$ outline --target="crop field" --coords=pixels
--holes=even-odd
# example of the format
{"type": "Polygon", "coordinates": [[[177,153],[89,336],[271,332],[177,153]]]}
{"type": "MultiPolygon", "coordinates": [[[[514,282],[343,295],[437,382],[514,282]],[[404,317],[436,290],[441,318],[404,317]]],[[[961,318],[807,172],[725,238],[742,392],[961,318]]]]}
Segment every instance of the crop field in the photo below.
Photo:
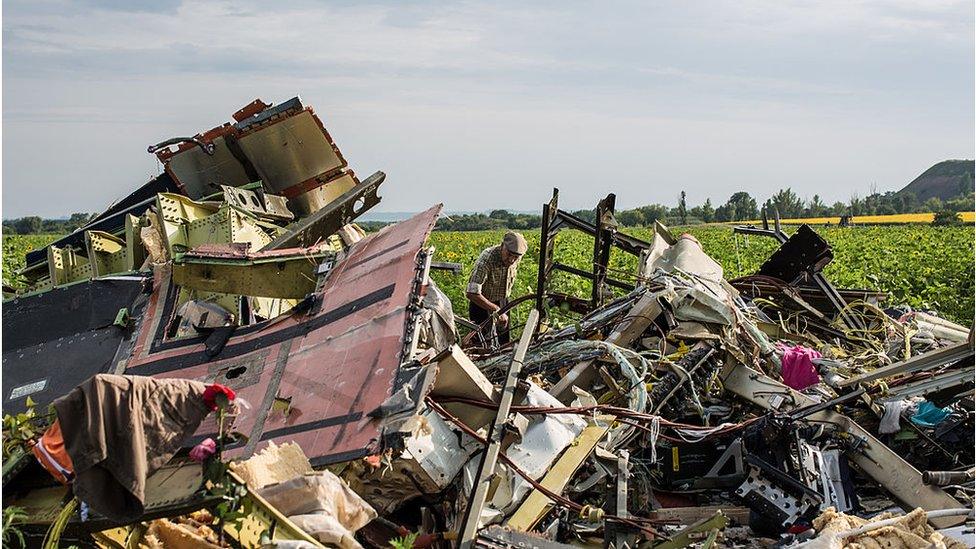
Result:
{"type": "MultiPolygon", "coordinates": [[[[889,304],[905,303],[914,307],[935,309],[950,319],[968,326],[973,322],[974,300],[974,230],[973,226],[955,227],[936,227],[927,225],[849,227],[821,227],[816,230],[832,244],[835,258],[824,273],[837,287],[877,288],[891,293],[889,304]]],[[[474,232],[434,232],[430,243],[437,249],[436,260],[462,263],[464,271],[459,276],[437,270],[433,274],[435,281],[450,297],[455,308],[462,316],[468,316],[464,290],[471,267],[481,250],[500,241],[503,231],[478,231],[474,232]]],[[[777,247],[771,238],[735,236],[729,226],[693,226],[686,230],[701,241],[705,250],[723,266],[727,279],[755,272],[764,259],[777,247]]],[[[56,239],[53,235],[3,236],[3,279],[5,283],[15,282],[12,275],[23,263],[24,253],[56,239]]],[[[576,231],[564,231],[557,239],[556,260],[583,269],[589,269],[592,252],[592,239],[576,231]]],[[[535,292],[537,268],[538,230],[525,231],[531,252],[522,260],[512,297],[535,292]]],[[[555,273],[551,290],[587,297],[590,291],[588,282],[564,273],[555,273]]],[[[626,280],[635,270],[637,259],[615,250],[609,266],[616,278],[626,280]]],[[[650,229],[627,229],[634,236],[650,240],[650,229]]]]}
{"type": "Polygon", "coordinates": [[[2,277],[4,285],[11,285],[16,287],[18,283],[15,272],[24,266],[25,254],[33,249],[42,247],[58,238],[58,235],[2,235],[2,277]]]}
{"type": "MultiPolygon", "coordinates": [[[[837,287],[881,289],[890,293],[889,304],[907,304],[913,307],[934,309],[953,321],[969,326],[973,323],[974,297],[974,227],[937,227],[925,225],[847,227],[828,227],[815,229],[833,246],[834,260],[825,270],[826,277],[837,287]]],[[[735,235],[729,226],[699,226],[687,228],[702,244],[706,252],[724,267],[726,279],[753,273],[777,246],[773,238],[735,235]]],[[[438,260],[463,263],[464,271],[459,275],[436,271],[432,277],[449,296],[456,310],[467,317],[467,307],[464,290],[471,265],[482,249],[500,241],[503,231],[481,231],[477,232],[434,232],[430,243],[436,247],[438,260]]],[[[592,238],[574,231],[564,231],[557,237],[556,260],[583,269],[591,269],[592,238]]],[[[539,232],[535,230],[524,233],[531,249],[521,263],[512,296],[516,297],[535,291],[538,262],[531,252],[538,250],[539,232]]],[[[555,273],[551,290],[585,297],[590,295],[589,281],[562,273],[555,273]]],[[[609,267],[617,279],[625,280],[636,269],[636,257],[614,250],[609,267]]],[[[650,240],[650,229],[627,229],[628,234],[650,240]]]]}

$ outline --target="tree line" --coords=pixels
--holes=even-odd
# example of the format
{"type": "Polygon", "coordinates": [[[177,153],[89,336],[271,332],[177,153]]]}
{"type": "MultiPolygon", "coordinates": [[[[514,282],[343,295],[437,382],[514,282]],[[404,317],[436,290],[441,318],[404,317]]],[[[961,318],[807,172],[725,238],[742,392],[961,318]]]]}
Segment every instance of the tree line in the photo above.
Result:
{"type": "MultiPolygon", "coordinates": [[[[945,202],[935,197],[921,203],[912,193],[876,192],[862,198],[854,194],[847,203],[838,201],[828,205],[817,194],[808,200],[802,200],[790,187],[776,192],[761,205],[749,193],[741,191],[732,194],[726,202],[716,207],[709,198],[702,204],[691,208],[687,208],[686,193],[682,190],[676,205],[672,207],[660,204],[652,204],[614,212],[616,219],[623,226],[633,227],[650,225],[657,221],[670,225],[681,225],[758,220],[763,208],[772,219],[774,210],[784,219],[816,217],[864,216],[927,212],[955,212],[972,211],[974,207],[974,192],[945,202]]],[[[541,226],[541,215],[518,213],[500,209],[485,213],[444,216],[437,221],[437,229],[447,231],[460,231],[502,229],[533,229],[541,226]]],[[[578,210],[570,213],[592,223],[595,218],[595,210],[578,210]]]]}
{"type": "Polygon", "coordinates": [[[4,234],[19,234],[23,235],[34,234],[54,234],[58,235],[70,233],[85,225],[96,214],[78,213],[73,213],[68,219],[45,219],[38,216],[30,216],[2,221],[2,230],[4,234]]]}
{"type": "MultiPolygon", "coordinates": [[[[855,194],[846,202],[838,201],[828,205],[817,194],[808,200],[802,200],[790,187],[774,193],[761,206],[748,192],[734,192],[725,203],[715,207],[709,198],[699,205],[688,209],[684,190],[680,193],[677,204],[672,207],[660,204],[652,204],[614,212],[620,225],[632,227],[652,225],[656,220],[669,225],[684,225],[705,223],[746,221],[759,219],[762,207],[772,216],[774,211],[778,211],[781,218],[789,218],[885,215],[925,212],[955,212],[972,211],[974,207],[974,192],[944,202],[937,197],[921,202],[910,192],[874,192],[862,198],[855,194]]],[[[541,226],[541,215],[497,209],[487,213],[464,214],[443,216],[437,222],[437,230],[462,231],[504,229],[535,229],[541,226]]],[[[85,225],[95,214],[75,213],[66,219],[44,219],[38,216],[30,216],[2,221],[3,234],[67,234],[85,225]]],[[[586,221],[593,222],[596,216],[593,209],[570,212],[586,221]]],[[[383,222],[360,222],[361,226],[370,231],[376,230],[389,223],[383,222]]]]}

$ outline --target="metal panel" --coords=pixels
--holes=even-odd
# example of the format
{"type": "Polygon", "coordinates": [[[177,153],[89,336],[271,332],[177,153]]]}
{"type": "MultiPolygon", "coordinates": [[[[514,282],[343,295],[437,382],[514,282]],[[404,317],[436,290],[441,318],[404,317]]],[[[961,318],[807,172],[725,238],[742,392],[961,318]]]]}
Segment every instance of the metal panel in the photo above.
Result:
{"type": "Polygon", "coordinates": [[[101,231],[86,231],[86,247],[89,259],[92,265],[92,277],[99,277],[127,270],[127,249],[125,240],[101,231]]]}
{"type": "Polygon", "coordinates": [[[353,173],[347,172],[294,198],[292,202],[297,210],[302,214],[306,215],[316,211],[328,205],[360,183],[353,173]]]}
{"type": "Polygon", "coordinates": [[[197,199],[220,191],[222,185],[234,187],[238,187],[251,182],[245,167],[234,155],[229,147],[225,137],[220,136],[213,139],[214,150],[211,156],[199,147],[194,147],[175,153],[166,162],[167,169],[182,187],[190,198],[197,199]]]}
{"type": "Polygon", "coordinates": [[[332,257],[336,254],[325,246],[314,249],[307,248],[250,253],[245,246],[232,246],[211,245],[198,247],[182,256],[181,260],[173,263],[173,278],[176,284],[202,291],[253,296],[300,299],[312,292],[316,287],[315,275],[318,264],[327,257],[332,257]]]}
{"type": "Polygon", "coordinates": [[[344,225],[349,223],[381,201],[376,191],[386,178],[384,172],[376,172],[360,184],[346,192],[326,206],[289,226],[289,231],[278,236],[262,250],[266,250],[310,246],[336,232],[344,225]]]}
{"type": "MultiPolygon", "coordinates": [[[[311,312],[292,314],[260,324],[238,328],[219,354],[209,359],[202,338],[167,342],[163,338],[170,313],[164,291],[169,281],[160,277],[126,372],[132,374],[226,380],[251,407],[240,413],[233,428],[249,437],[248,443],[231,450],[229,455],[248,455],[270,440],[297,442],[315,465],[345,461],[380,451],[384,445],[382,427],[368,415],[395,392],[416,273],[417,257],[441,209],[439,205],[415,217],[364,238],[349,249],[348,257],[333,268],[316,294],[316,303],[311,312]],[[274,401],[287,402],[286,410],[272,409],[274,401]]],[[[213,434],[216,427],[210,417],[187,444],[213,434]]]]}
{"type": "Polygon", "coordinates": [[[239,144],[256,169],[267,188],[279,194],[286,194],[286,190],[309,179],[343,168],[346,164],[310,111],[306,110],[239,138],[239,144]]]}
{"type": "Polygon", "coordinates": [[[30,396],[42,409],[92,375],[113,371],[115,355],[128,334],[114,323],[120,309],[126,308],[132,316],[141,314],[145,299],[140,299],[147,277],[140,275],[87,281],[6,302],[3,307],[3,413],[16,413],[25,410],[26,397],[30,396]]]}

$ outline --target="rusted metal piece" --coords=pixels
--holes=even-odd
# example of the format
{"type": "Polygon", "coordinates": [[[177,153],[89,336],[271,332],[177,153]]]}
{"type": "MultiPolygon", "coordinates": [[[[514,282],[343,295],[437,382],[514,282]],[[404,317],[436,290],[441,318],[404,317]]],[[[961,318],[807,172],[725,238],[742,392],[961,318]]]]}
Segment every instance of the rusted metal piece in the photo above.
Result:
{"type": "Polygon", "coordinates": [[[599,202],[596,212],[596,224],[590,223],[558,208],[558,189],[554,188],[551,200],[543,205],[542,224],[540,231],[540,255],[536,289],[536,308],[544,314],[544,299],[547,294],[550,278],[553,271],[561,271],[590,280],[592,284],[588,310],[598,307],[608,295],[607,287],[613,287],[629,291],[634,290],[634,285],[607,276],[607,267],[611,250],[614,247],[639,257],[642,251],[649,247],[649,243],[617,231],[613,216],[615,197],[612,193],[599,202]],[[593,260],[590,272],[554,261],[555,238],[558,232],[567,228],[575,229],[594,237],[593,260]]]}
{"type": "Polygon", "coordinates": [[[220,185],[237,187],[260,180],[269,191],[289,197],[301,213],[311,213],[303,195],[343,175],[347,163],[333,140],[311,108],[306,106],[296,97],[273,107],[258,99],[234,113],[235,123],[228,123],[192,137],[171,139],[149,148],[149,153],[155,153],[179,188],[191,198],[197,199],[220,191],[220,185]]]}

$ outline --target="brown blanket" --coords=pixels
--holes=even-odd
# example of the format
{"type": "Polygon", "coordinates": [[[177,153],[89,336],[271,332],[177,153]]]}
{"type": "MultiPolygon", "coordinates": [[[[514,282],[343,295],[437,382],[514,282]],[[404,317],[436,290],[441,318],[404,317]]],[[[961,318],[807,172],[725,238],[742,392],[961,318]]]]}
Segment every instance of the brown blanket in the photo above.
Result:
{"type": "Polygon", "coordinates": [[[74,494],[94,511],[112,520],[123,522],[132,522],[143,514],[146,479],[168,461],[187,437],[193,433],[210,410],[201,397],[207,385],[200,382],[182,379],[155,379],[146,377],[100,374],[91,378],[54,402],[63,433],[66,449],[74,465],[74,494]]]}

